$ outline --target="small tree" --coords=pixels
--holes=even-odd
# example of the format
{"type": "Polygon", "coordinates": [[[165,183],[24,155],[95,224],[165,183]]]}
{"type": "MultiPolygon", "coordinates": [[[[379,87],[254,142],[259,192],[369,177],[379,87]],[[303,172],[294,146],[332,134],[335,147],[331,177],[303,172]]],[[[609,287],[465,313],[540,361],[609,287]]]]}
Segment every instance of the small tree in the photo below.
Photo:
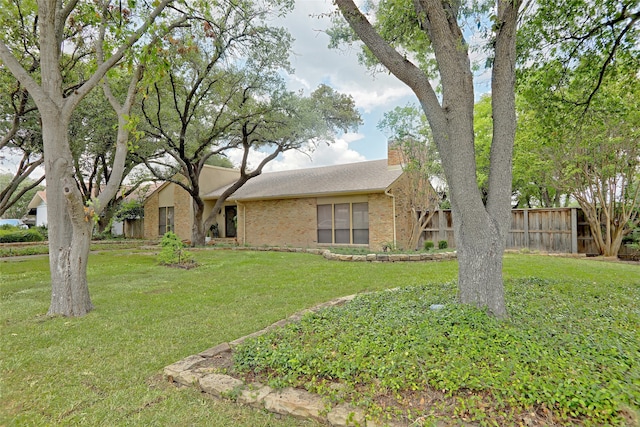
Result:
{"type": "Polygon", "coordinates": [[[185,267],[187,268],[195,266],[195,261],[192,254],[185,249],[185,245],[174,232],[166,232],[161,240],[161,250],[158,256],[159,262],[164,265],[179,267],[185,267]]]}
{"type": "Polygon", "coordinates": [[[584,89],[593,76],[593,62],[588,58],[583,58],[580,66],[569,73],[557,62],[551,62],[536,72],[529,74],[527,84],[520,89],[532,113],[528,118],[529,126],[541,129],[538,155],[555,165],[556,169],[561,171],[560,183],[566,192],[578,201],[588,221],[594,241],[600,253],[606,256],[616,256],[623,239],[640,221],[638,210],[640,203],[640,147],[638,143],[640,124],[640,80],[636,74],[636,67],[620,61],[614,66],[607,67],[597,92],[591,94],[587,110],[579,100],[584,99],[584,89]]]}
{"type": "Polygon", "coordinates": [[[420,238],[438,209],[443,197],[443,189],[437,189],[433,187],[434,182],[442,182],[440,164],[425,116],[414,105],[410,104],[404,107],[398,107],[392,111],[387,113],[378,125],[380,129],[390,132],[394,139],[390,144],[390,149],[395,150],[400,154],[405,181],[394,189],[394,194],[401,210],[411,212],[411,229],[406,242],[402,242],[403,247],[413,250],[418,250],[420,243],[420,238]]]}

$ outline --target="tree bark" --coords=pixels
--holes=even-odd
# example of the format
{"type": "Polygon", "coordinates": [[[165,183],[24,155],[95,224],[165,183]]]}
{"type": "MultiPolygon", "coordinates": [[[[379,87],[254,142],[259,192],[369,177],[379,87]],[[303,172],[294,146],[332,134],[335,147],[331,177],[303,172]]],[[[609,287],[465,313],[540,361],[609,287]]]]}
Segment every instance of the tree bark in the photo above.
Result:
{"type": "Polygon", "coordinates": [[[342,14],[359,37],[388,70],[411,88],[417,96],[429,122],[439,152],[450,193],[459,264],[458,286],[460,302],[485,308],[494,315],[501,318],[507,316],[502,275],[502,261],[510,219],[509,215],[512,178],[511,163],[515,129],[515,33],[518,5],[517,1],[498,1],[496,43],[492,84],[494,131],[491,152],[489,186],[486,207],[477,184],[473,124],[474,92],[468,49],[457,21],[456,2],[451,3],[438,0],[414,0],[421,27],[428,34],[438,67],[442,89],[442,102],[438,99],[427,75],[387,43],[376,31],[352,0],[334,0],[342,14]]]}
{"type": "Polygon", "coordinates": [[[193,220],[191,238],[191,246],[201,246],[205,245],[205,241],[206,233],[205,225],[203,221],[204,211],[204,206],[203,202],[192,195],[193,216],[193,220]]]}
{"type": "Polygon", "coordinates": [[[94,308],[90,298],[86,274],[93,222],[90,210],[85,211],[80,194],[75,182],[72,157],[68,148],[68,121],[53,108],[48,111],[41,109],[45,158],[45,174],[47,178],[47,205],[49,224],[49,257],[52,289],[50,305],[48,315],[83,316],[94,308]]]}

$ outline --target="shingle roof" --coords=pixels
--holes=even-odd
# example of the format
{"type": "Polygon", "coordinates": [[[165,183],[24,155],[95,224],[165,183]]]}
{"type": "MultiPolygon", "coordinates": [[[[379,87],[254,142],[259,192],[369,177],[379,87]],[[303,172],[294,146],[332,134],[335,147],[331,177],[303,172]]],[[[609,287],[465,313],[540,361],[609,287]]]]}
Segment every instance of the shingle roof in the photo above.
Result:
{"type": "MultiPolygon", "coordinates": [[[[264,173],[248,181],[228,199],[233,200],[252,200],[323,195],[342,194],[385,191],[401,174],[402,170],[388,170],[386,159],[380,160],[338,165],[323,167],[264,173]]],[[[217,199],[228,186],[225,186],[205,195],[203,199],[217,199]]]]}

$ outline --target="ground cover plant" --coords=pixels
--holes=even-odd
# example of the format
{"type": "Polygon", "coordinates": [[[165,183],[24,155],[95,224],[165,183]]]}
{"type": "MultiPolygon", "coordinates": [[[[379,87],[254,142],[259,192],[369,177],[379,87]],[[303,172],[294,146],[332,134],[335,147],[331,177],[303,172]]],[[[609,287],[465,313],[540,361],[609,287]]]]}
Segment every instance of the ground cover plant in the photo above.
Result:
{"type": "Polygon", "coordinates": [[[514,278],[507,282],[510,320],[501,322],[472,307],[455,304],[456,283],[434,283],[363,295],[344,306],[331,308],[306,316],[299,322],[247,342],[235,351],[236,368],[276,387],[302,387],[328,396],[336,402],[351,401],[365,408],[373,418],[400,416],[410,421],[421,420],[456,419],[492,425],[635,425],[640,407],[640,280],[636,269],[634,281],[601,278],[596,281],[564,277],[560,279],[514,278]]]}
{"type": "MultiPolygon", "coordinates": [[[[205,398],[194,388],[178,389],[160,379],[163,367],[213,346],[251,333],[301,310],[340,296],[399,287],[421,286],[427,283],[450,283],[457,275],[457,263],[453,261],[430,263],[353,263],[329,261],[320,256],[300,253],[201,250],[193,252],[199,267],[191,270],[165,268],[157,263],[157,251],[131,249],[93,252],[89,264],[88,278],[95,310],[80,319],[45,316],[50,298],[48,258],[0,259],[0,425],[145,425],[217,425],[286,427],[319,425],[313,422],[285,417],[281,419],[255,410],[205,398]]],[[[535,275],[543,281],[565,276],[604,286],[613,283],[637,286],[637,266],[604,262],[525,255],[507,255],[504,275],[515,279],[535,275]]]]}

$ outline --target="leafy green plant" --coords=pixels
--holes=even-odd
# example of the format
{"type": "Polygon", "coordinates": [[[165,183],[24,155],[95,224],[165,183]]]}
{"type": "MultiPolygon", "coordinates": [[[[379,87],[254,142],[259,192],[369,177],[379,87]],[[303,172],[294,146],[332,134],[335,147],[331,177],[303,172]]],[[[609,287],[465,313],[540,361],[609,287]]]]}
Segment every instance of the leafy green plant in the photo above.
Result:
{"type": "Polygon", "coordinates": [[[448,247],[448,242],[445,240],[441,240],[439,241],[438,242],[438,249],[447,249],[448,247]]]}
{"type": "Polygon", "coordinates": [[[193,255],[185,249],[185,245],[174,232],[166,232],[161,239],[161,250],[158,255],[158,259],[161,264],[165,265],[187,267],[195,266],[195,261],[193,255]]]}
{"type": "Polygon", "coordinates": [[[415,286],[360,296],[348,304],[305,316],[301,321],[248,341],[236,349],[236,368],[242,372],[251,372],[279,387],[293,386],[335,397],[327,383],[338,382],[345,398],[358,403],[372,413],[395,413],[415,392],[444,393],[442,411],[455,418],[512,425],[522,423],[517,414],[539,411],[549,413],[555,422],[562,425],[597,425],[625,423],[626,407],[637,407],[640,400],[640,365],[637,360],[639,318],[633,308],[638,298],[638,288],[628,288],[614,298],[590,282],[525,278],[507,282],[512,318],[507,322],[498,321],[481,310],[456,303],[454,283],[415,286]],[[385,396],[395,396],[396,404],[378,407],[385,396]],[[435,304],[445,308],[433,310],[435,304]]]}
{"type": "Polygon", "coordinates": [[[44,238],[37,229],[21,229],[17,227],[10,226],[4,225],[0,230],[0,243],[32,242],[44,241],[44,238]]]}
{"type": "Polygon", "coordinates": [[[434,247],[435,246],[433,241],[425,241],[424,244],[424,249],[427,251],[429,251],[433,249],[434,247]]]}
{"type": "Polygon", "coordinates": [[[135,219],[144,218],[144,206],[142,201],[138,200],[124,200],[120,205],[113,218],[116,221],[122,221],[126,219],[132,220],[135,219]]]}
{"type": "Polygon", "coordinates": [[[46,241],[48,238],[48,226],[46,225],[39,225],[41,226],[37,226],[33,229],[39,230],[38,231],[43,237],[46,241]]]}

